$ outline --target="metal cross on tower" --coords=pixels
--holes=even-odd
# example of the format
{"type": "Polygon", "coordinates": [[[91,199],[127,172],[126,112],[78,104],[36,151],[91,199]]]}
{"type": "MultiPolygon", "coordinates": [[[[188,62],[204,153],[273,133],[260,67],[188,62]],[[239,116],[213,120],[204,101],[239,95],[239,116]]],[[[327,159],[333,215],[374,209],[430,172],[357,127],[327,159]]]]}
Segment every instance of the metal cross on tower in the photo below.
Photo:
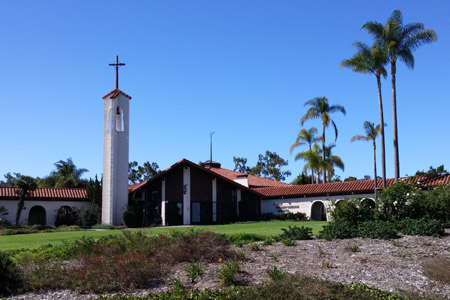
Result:
{"type": "Polygon", "coordinates": [[[118,71],[119,67],[123,66],[126,64],[124,63],[119,63],[118,56],[116,56],[116,62],[114,63],[110,63],[109,66],[114,66],[116,70],[116,87],[114,88],[118,89],[118,71]]]}

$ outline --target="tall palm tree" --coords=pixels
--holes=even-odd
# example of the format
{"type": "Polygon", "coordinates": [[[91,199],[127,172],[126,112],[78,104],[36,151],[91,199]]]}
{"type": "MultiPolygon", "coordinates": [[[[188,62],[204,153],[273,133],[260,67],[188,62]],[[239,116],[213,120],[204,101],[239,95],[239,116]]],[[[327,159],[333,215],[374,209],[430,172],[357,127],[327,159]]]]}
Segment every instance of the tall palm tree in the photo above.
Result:
{"type": "Polygon", "coordinates": [[[377,82],[381,130],[380,129],[381,151],[381,159],[382,169],[383,187],[386,187],[386,174],[385,151],[384,119],[382,95],[381,90],[381,77],[386,78],[387,72],[384,66],[388,63],[388,59],[386,51],[381,47],[380,42],[376,42],[370,49],[366,44],[357,41],[354,45],[356,46],[358,51],[352,58],[342,61],[339,67],[346,67],[351,68],[353,72],[367,73],[371,73],[375,75],[377,82]]]}
{"type": "Polygon", "coordinates": [[[308,168],[312,169],[312,174],[314,174],[314,170],[316,170],[317,172],[316,183],[319,183],[320,172],[319,172],[322,168],[323,164],[321,156],[321,151],[319,147],[316,143],[314,143],[311,149],[305,152],[301,152],[299,153],[295,156],[295,160],[297,160],[301,159],[305,161],[305,164],[303,170],[306,174],[308,168]]]}
{"type": "Polygon", "coordinates": [[[437,33],[432,29],[425,29],[424,24],[420,23],[411,23],[404,25],[401,10],[394,10],[384,26],[380,23],[376,22],[367,22],[362,27],[380,43],[386,50],[388,54],[391,66],[392,94],[393,118],[393,134],[394,156],[395,177],[396,183],[400,176],[399,152],[398,141],[397,118],[396,79],[396,65],[397,59],[403,61],[408,68],[413,69],[415,61],[412,53],[415,49],[424,44],[433,42],[437,40],[437,33]]]}
{"type": "Polygon", "coordinates": [[[381,126],[379,125],[375,126],[374,123],[368,122],[370,121],[365,121],[363,125],[366,134],[364,135],[356,135],[351,138],[351,142],[358,141],[356,140],[365,141],[372,141],[373,148],[374,154],[374,184],[375,200],[377,197],[377,176],[376,155],[376,139],[378,135],[381,131],[381,126]]]}
{"type": "MultiPolygon", "coordinates": [[[[305,106],[310,106],[306,113],[301,117],[300,123],[303,127],[304,122],[311,119],[315,119],[320,118],[322,122],[322,138],[321,136],[322,144],[322,161],[325,161],[325,128],[329,126],[330,122],[333,125],[335,133],[335,141],[337,140],[338,134],[337,128],[335,122],[331,119],[330,114],[336,112],[341,112],[345,115],[346,113],[345,108],[341,105],[329,105],[327,97],[317,97],[312,99],[305,102],[305,106]]],[[[323,181],[326,182],[326,171],[327,170],[323,169],[323,181]]]]}
{"type": "Polygon", "coordinates": [[[16,181],[15,183],[16,187],[17,187],[15,192],[19,197],[19,201],[17,207],[15,222],[15,226],[18,227],[22,210],[23,210],[24,204],[24,199],[29,193],[30,192],[36,190],[37,186],[36,180],[33,177],[21,175],[16,181]]]}
{"type": "Polygon", "coordinates": [[[340,157],[336,155],[332,155],[332,149],[337,145],[333,144],[331,144],[325,147],[325,161],[323,161],[323,168],[325,168],[328,173],[328,182],[331,182],[331,178],[334,173],[334,172],[335,166],[343,171],[344,171],[345,167],[343,162],[341,158],[340,157]]]}
{"type": "Polygon", "coordinates": [[[53,175],[56,177],[55,187],[79,187],[82,182],[81,176],[89,170],[83,168],[79,169],[73,162],[72,158],[68,158],[67,161],[61,160],[55,163],[56,170],[53,175]]]}
{"type": "MultiPolygon", "coordinates": [[[[301,129],[296,139],[295,143],[291,145],[290,150],[290,154],[292,155],[293,150],[298,147],[302,145],[307,145],[309,146],[309,150],[312,150],[312,146],[317,139],[316,134],[317,136],[317,128],[313,127],[307,130],[305,129],[301,129]]],[[[311,166],[311,183],[314,183],[314,170],[311,166]]]]}

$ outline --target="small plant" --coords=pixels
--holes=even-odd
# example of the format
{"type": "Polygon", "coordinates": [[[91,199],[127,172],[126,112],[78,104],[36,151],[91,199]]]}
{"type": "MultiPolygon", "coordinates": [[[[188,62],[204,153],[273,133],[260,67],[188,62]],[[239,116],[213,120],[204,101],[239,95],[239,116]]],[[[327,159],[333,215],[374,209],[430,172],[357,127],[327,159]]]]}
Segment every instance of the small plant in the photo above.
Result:
{"type": "Polygon", "coordinates": [[[240,267],[238,262],[231,260],[226,260],[223,264],[222,268],[218,269],[219,274],[219,278],[221,282],[224,286],[230,286],[236,284],[236,281],[234,277],[236,273],[240,272],[240,267]]]}
{"type": "Polygon", "coordinates": [[[264,241],[263,245],[265,246],[272,245],[273,241],[273,238],[271,237],[267,237],[264,241]]]}
{"type": "Polygon", "coordinates": [[[235,260],[238,261],[245,261],[247,259],[245,253],[242,251],[237,251],[235,255],[235,260]]]}
{"type": "Polygon", "coordinates": [[[334,267],[331,262],[324,260],[322,260],[321,264],[321,268],[328,269],[334,268],[334,267]]]}
{"type": "Polygon", "coordinates": [[[197,278],[202,276],[203,272],[199,262],[193,262],[187,267],[186,271],[191,281],[191,283],[194,283],[197,278]]]}
{"type": "Polygon", "coordinates": [[[397,256],[402,258],[406,257],[406,253],[401,251],[400,250],[397,254],[397,256]]]}
{"type": "Polygon", "coordinates": [[[173,289],[175,291],[181,292],[185,291],[185,288],[182,282],[179,278],[175,278],[177,279],[174,279],[172,283],[173,289]]]}
{"type": "Polygon", "coordinates": [[[257,243],[253,244],[252,244],[250,248],[252,251],[259,251],[261,250],[259,244],[255,244],[257,243]]]}
{"type": "Polygon", "coordinates": [[[278,255],[276,254],[270,254],[271,259],[275,262],[278,262],[279,260],[278,255]]]}
{"type": "Polygon", "coordinates": [[[327,255],[326,254],[321,247],[318,247],[318,252],[319,256],[323,257],[327,255]]]}
{"type": "Polygon", "coordinates": [[[356,244],[352,244],[354,245],[350,246],[350,251],[354,253],[356,252],[360,252],[359,246],[356,244]]]}
{"type": "Polygon", "coordinates": [[[426,241],[422,243],[424,244],[422,245],[426,246],[430,246],[433,244],[430,242],[426,241]]]}
{"type": "Polygon", "coordinates": [[[393,246],[398,247],[402,247],[401,243],[398,241],[394,240],[392,243],[393,246]]]}
{"type": "Polygon", "coordinates": [[[284,276],[285,275],[283,271],[276,266],[274,266],[271,268],[266,269],[266,272],[271,280],[273,280],[273,281],[282,279],[284,276]]]}
{"type": "Polygon", "coordinates": [[[286,246],[295,246],[295,244],[296,244],[294,240],[287,238],[283,239],[281,239],[281,242],[286,246]]]}
{"type": "Polygon", "coordinates": [[[360,259],[361,263],[366,263],[370,262],[370,257],[368,256],[365,257],[360,259]]]}

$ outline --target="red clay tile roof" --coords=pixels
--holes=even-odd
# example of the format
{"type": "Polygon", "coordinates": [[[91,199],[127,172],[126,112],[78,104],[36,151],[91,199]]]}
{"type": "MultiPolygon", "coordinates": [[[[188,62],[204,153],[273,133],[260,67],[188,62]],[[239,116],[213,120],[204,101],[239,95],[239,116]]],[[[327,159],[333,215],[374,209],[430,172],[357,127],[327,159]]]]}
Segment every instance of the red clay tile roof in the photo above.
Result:
{"type": "MultiPolygon", "coordinates": [[[[59,199],[84,200],[88,201],[86,194],[86,190],[82,188],[39,188],[34,191],[30,192],[30,193],[26,198],[27,200],[48,199],[52,199],[56,200],[59,199]]],[[[14,199],[18,199],[18,196],[15,191],[16,191],[16,187],[0,187],[0,198],[14,199]]]]}
{"type": "Polygon", "coordinates": [[[128,187],[128,191],[129,193],[134,191],[138,189],[142,186],[146,184],[147,182],[148,181],[144,181],[136,184],[130,185],[128,187]]]}
{"type": "Polygon", "coordinates": [[[113,90],[104,96],[103,95],[103,99],[107,98],[108,97],[113,98],[113,99],[117,97],[118,97],[119,94],[121,94],[129,99],[131,99],[131,96],[130,96],[118,89],[115,89],[113,90]]]}
{"type": "MultiPolygon", "coordinates": [[[[303,197],[325,195],[340,195],[353,194],[372,193],[374,188],[374,180],[360,180],[356,181],[319,184],[295,185],[290,185],[286,187],[276,187],[256,188],[255,190],[267,197],[273,198],[276,197],[303,197]]],[[[424,176],[416,177],[406,177],[399,180],[410,183],[416,183],[424,187],[429,187],[441,184],[450,184],[450,174],[433,177],[428,177],[424,176]]],[[[395,183],[395,179],[387,179],[386,185],[389,186],[395,183]]],[[[380,178],[377,182],[378,187],[382,187],[382,181],[380,178]]]]}
{"type": "MultiPolygon", "coordinates": [[[[290,186],[289,184],[270,179],[248,174],[248,183],[250,188],[267,187],[283,187],[290,186]]],[[[246,174],[222,168],[212,168],[208,170],[234,181],[239,175],[246,175],[246,174]]]]}

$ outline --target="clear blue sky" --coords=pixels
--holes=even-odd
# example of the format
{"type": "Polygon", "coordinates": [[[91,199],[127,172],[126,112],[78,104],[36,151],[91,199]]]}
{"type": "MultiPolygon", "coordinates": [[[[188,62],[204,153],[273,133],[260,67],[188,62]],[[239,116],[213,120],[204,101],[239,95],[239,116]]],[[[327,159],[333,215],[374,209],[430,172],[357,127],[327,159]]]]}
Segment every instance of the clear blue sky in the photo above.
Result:
{"type": "MultiPolygon", "coordinates": [[[[120,70],[120,88],[131,96],[130,161],[156,161],[162,170],[184,157],[196,163],[209,159],[209,132],[215,132],[213,158],[227,168],[233,168],[233,156],[247,157],[249,165],[254,165],[259,154],[270,149],[289,161],[288,169],[294,174],[286,181],[290,181],[303,169],[303,161],[295,161],[288,151],[300,129],[299,120],[305,112],[304,102],[318,96],[326,96],[332,104],[344,104],[348,115],[332,115],[340,131],[334,153],[342,158],[345,164],[345,172],[337,171],[340,177],[373,175],[372,144],[360,142],[350,143],[351,136],[363,133],[362,123],[366,120],[379,123],[376,82],[373,76],[353,73],[348,69],[338,69],[338,63],[356,53],[352,43],[358,40],[371,43],[371,38],[359,28],[367,21],[385,22],[395,8],[403,11],[404,23],[421,22],[438,33],[438,42],[420,47],[415,53],[416,65],[414,70],[409,70],[400,62],[397,75],[400,160],[401,176],[442,164],[450,170],[450,90],[450,2],[446,0],[422,1],[229,1],[4,1],[0,2],[0,58],[1,114],[2,142],[0,148],[0,175],[11,172],[43,177],[52,172],[55,161],[72,157],[77,166],[89,169],[86,178],[102,173],[103,96],[114,88],[114,69],[108,66],[117,56],[127,65],[120,70]]],[[[391,86],[389,77],[382,82],[385,109],[387,157],[387,176],[393,177],[391,86]]],[[[309,121],[304,126],[321,128],[319,121],[309,121]]],[[[328,142],[334,138],[330,127],[327,132],[328,142]]]]}

